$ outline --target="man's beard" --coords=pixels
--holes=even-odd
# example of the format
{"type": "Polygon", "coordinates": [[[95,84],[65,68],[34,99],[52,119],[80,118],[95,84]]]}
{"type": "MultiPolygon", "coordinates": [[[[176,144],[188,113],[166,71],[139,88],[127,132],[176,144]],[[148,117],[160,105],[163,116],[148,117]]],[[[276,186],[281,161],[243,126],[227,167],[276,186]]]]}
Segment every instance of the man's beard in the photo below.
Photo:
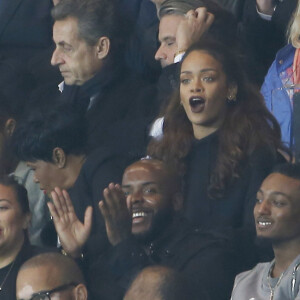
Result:
{"type": "Polygon", "coordinates": [[[154,215],[152,220],[151,227],[145,232],[134,234],[135,238],[142,244],[145,245],[158,238],[159,236],[172,221],[173,219],[173,215],[174,213],[172,208],[168,207],[158,212],[154,215]]]}

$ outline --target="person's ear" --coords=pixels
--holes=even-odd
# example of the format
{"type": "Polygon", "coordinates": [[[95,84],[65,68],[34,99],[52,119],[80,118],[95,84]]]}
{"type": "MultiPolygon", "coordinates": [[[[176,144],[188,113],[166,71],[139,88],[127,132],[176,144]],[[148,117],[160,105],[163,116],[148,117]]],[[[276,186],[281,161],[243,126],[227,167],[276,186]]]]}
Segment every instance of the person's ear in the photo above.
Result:
{"type": "Polygon", "coordinates": [[[100,59],[104,59],[108,54],[110,50],[110,39],[108,37],[102,36],[104,37],[99,38],[97,45],[97,58],[100,59]]]}
{"type": "Polygon", "coordinates": [[[62,148],[57,147],[53,149],[52,155],[52,159],[55,165],[59,168],[64,168],[66,164],[66,155],[62,148]]]}
{"type": "Polygon", "coordinates": [[[9,118],[5,123],[4,130],[5,134],[7,137],[11,137],[15,129],[16,125],[16,120],[12,118],[9,118]]]}
{"type": "Polygon", "coordinates": [[[227,94],[227,99],[232,100],[230,101],[235,101],[236,99],[237,94],[238,90],[237,84],[236,83],[232,83],[231,85],[230,83],[227,94]]]}
{"type": "Polygon", "coordinates": [[[174,211],[180,211],[182,209],[183,205],[183,195],[179,192],[178,192],[173,195],[173,197],[172,202],[174,211]]]}
{"type": "Polygon", "coordinates": [[[31,221],[31,214],[29,213],[27,213],[24,218],[23,225],[23,229],[25,230],[29,228],[31,221]]]}
{"type": "Polygon", "coordinates": [[[87,300],[88,298],[88,294],[87,289],[85,285],[81,283],[82,284],[79,284],[75,287],[74,292],[75,296],[75,300],[87,300]]]}

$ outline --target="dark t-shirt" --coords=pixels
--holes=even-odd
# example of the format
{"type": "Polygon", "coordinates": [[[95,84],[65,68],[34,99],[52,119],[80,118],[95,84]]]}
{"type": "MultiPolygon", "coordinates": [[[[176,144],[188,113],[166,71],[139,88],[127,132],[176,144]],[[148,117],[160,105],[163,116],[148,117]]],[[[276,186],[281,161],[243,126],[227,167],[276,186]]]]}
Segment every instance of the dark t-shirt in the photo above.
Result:
{"type": "Polygon", "coordinates": [[[216,132],[200,140],[194,140],[191,150],[187,158],[187,172],[185,178],[185,215],[189,221],[195,224],[214,228],[233,227],[231,228],[251,227],[254,229],[253,209],[256,201],[256,194],[263,180],[270,172],[273,167],[278,161],[272,151],[265,147],[256,150],[242,163],[240,176],[229,185],[225,189],[221,198],[212,198],[208,196],[208,188],[211,175],[217,159],[218,145],[218,133],[216,132]]]}
{"type": "Polygon", "coordinates": [[[5,267],[0,269],[0,287],[2,284],[2,289],[0,292],[0,300],[16,300],[16,278],[19,270],[21,266],[24,262],[32,257],[45,252],[54,252],[58,249],[44,248],[30,245],[26,239],[20,251],[15,260],[15,262],[5,267]]]}

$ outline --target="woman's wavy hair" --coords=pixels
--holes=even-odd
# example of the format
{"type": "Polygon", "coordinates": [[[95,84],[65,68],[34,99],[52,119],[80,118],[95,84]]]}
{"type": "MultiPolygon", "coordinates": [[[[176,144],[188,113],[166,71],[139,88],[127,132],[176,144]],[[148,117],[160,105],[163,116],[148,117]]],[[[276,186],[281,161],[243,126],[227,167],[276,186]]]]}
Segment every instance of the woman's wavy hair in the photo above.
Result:
{"type": "MultiPolygon", "coordinates": [[[[204,51],[213,57],[221,64],[229,85],[235,84],[237,88],[236,100],[227,102],[228,107],[224,122],[219,130],[218,136],[219,142],[218,154],[216,163],[210,179],[210,183],[208,189],[208,194],[213,197],[221,197],[226,186],[239,177],[243,164],[249,155],[256,149],[263,147],[268,147],[276,156],[276,150],[284,148],[281,142],[281,135],[279,125],[271,113],[267,110],[262,96],[257,88],[249,83],[243,70],[235,53],[224,45],[214,40],[205,39],[192,46],[186,53],[182,62],[194,51],[204,51]]],[[[162,139],[153,139],[148,146],[148,154],[162,160],[176,168],[183,176],[185,172],[185,159],[189,152],[194,138],[192,125],[188,118],[182,105],[180,105],[180,95],[178,89],[171,99],[169,104],[163,113],[165,117],[164,122],[164,133],[162,139]]]]}
{"type": "Polygon", "coordinates": [[[300,48],[300,1],[298,1],[298,3],[293,15],[293,16],[290,21],[287,33],[288,41],[296,48],[300,48]]]}

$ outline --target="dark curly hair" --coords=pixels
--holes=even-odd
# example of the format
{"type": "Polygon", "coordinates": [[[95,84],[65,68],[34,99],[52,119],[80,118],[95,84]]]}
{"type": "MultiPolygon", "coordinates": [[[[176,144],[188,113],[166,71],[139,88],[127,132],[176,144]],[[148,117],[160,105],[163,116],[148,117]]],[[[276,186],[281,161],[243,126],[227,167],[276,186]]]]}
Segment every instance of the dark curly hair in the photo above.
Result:
{"type": "MultiPolygon", "coordinates": [[[[218,138],[219,144],[217,159],[214,170],[213,169],[208,190],[208,195],[215,197],[221,197],[224,190],[230,183],[240,176],[244,163],[251,154],[257,149],[263,147],[267,147],[276,155],[277,149],[285,149],[281,142],[281,135],[279,125],[274,117],[266,108],[263,98],[258,89],[249,82],[239,62],[238,56],[223,44],[211,39],[206,39],[192,46],[186,53],[182,61],[193,51],[204,51],[216,59],[222,66],[227,79],[228,84],[235,84],[237,87],[236,101],[227,103],[228,107],[224,121],[219,130],[218,138]]],[[[186,170],[185,163],[185,159],[190,150],[194,137],[192,125],[188,118],[182,105],[180,105],[180,96],[178,89],[171,99],[169,104],[163,113],[164,117],[164,133],[162,139],[153,139],[148,146],[148,154],[176,167],[176,168],[183,176],[186,170]]]]}
{"type": "Polygon", "coordinates": [[[32,108],[26,117],[20,121],[17,125],[12,138],[12,148],[19,160],[28,161],[33,162],[37,160],[42,160],[48,162],[53,162],[53,149],[57,147],[62,148],[66,155],[72,154],[75,155],[86,155],[87,127],[86,118],[74,108],[67,104],[60,104],[56,98],[52,103],[44,106],[39,106],[32,108]]]}

